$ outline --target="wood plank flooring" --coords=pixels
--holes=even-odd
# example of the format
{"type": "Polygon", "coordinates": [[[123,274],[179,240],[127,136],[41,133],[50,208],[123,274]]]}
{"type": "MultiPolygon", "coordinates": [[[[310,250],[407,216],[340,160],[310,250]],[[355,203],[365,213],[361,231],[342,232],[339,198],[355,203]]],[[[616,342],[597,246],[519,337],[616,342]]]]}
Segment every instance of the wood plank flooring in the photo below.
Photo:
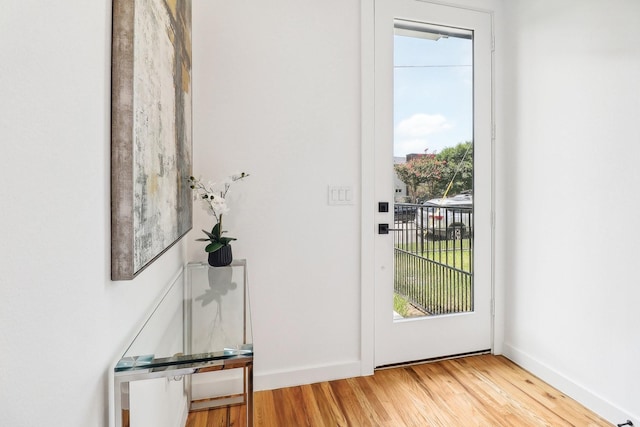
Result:
{"type": "MultiPolygon", "coordinates": [[[[255,427],[282,427],[391,426],[396,427],[417,426],[492,426],[518,427],[533,426],[612,426],[605,421],[573,400],[501,356],[483,355],[375,371],[375,375],[260,392],[255,393],[254,423],[255,427]]],[[[217,427],[244,426],[246,421],[242,416],[242,406],[233,408],[194,412],[189,415],[186,427],[217,427]]]]}

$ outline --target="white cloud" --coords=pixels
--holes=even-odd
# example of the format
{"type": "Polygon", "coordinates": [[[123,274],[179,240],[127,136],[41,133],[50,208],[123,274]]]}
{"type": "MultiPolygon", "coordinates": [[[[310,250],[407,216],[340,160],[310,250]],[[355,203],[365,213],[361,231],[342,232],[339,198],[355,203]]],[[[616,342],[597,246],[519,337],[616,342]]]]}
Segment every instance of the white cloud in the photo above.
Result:
{"type": "Polygon", "coordinates": [[[415,114],[410,117],[401,121],[397,126],[395,130],[394,151],[394,156],[404,156],[410,153],[424,153],[427,148],[431,152],[437,151],[442,147],[434,145],[434,141],[429,141],[428,136],[438,133],[446,132],[454,127],[443,115],[439,114],[434,115],[424,114],[415,114]]]}
{"type": "Polygon", "coordinates": [[[424,114],[415,114],[410,117],[401,121],[397,126],[396,131],[396,136],[403,138],[423,138],[430,134],[437,133],[449,130],[453,127],[443,115],[439,114],[434,115],[424,114]]]}

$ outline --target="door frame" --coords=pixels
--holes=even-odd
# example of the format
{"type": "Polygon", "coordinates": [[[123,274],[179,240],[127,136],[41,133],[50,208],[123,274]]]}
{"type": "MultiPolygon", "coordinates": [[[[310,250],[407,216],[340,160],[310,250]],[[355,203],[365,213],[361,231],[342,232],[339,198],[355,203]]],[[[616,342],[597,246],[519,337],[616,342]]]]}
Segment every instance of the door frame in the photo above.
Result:
{"type": "MultiPolygon", "coordinates": [[[[361,182],[361,256],[360,260],[361,280],[361,340],[360,344],[361,375],[372,375],[375,369],[375,239],[376,232],[375,165],[375,148],[373,142],[375,138],[375,0],[361,0],[361,182]]],[[[491,92],[491,112],[492,130],[491,153],[491,209],[492,213],[491,236],[491,296],[492,300],[491,333],[491,352],[500,355],[503,344],[504,330],[503,322],[496,319],[503,319],[503,311],[500,305],[496,306],[495,300],[503,301],[501,289],[500,295],[496,294],[495,277],[495,101],[495,15],[493,10],[470,7],[439,1],[415,0],[455,8],[477,11],[490,14],[492,25],[491,92]]]]}

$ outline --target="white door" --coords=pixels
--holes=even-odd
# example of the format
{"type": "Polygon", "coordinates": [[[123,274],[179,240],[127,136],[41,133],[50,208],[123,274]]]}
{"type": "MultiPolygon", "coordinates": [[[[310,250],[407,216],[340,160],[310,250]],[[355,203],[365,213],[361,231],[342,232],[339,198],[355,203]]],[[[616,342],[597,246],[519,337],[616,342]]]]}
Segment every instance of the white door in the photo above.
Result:
{"type": "MultiPolygon", "coordinates": [[[[375,271],[375,365],[379,366],[489,350],[492,344],[492,115],[491,78],[492,48],[492,16],[488,13],[412,0],[375,0],[375,188],[376,202],[375,271]],[[444,133],[452,134],[466,127],[468,131],[452,136],[473,151],[464,160],[472,159],[472,178],[466,192],[456,199],[449,192],[453,186],[436,185],[429,179],[414,187],[399,182],[393,162],[404,163],[409,158],[430,158],[437,161],[434,167],[443,169],[446,163],[436,159],[436,152],[442,153],[444,133]],[[454,208],[424,205],[397,205],[394,216],[394,203],[406,188],[410,197],[438,198],[442,204],[453,203],[454,208]],[[408,88],[403,86],[401,71],[425,71],[422,82],[408,88]],[[411,54],[406,42],[428,50],[441,43],[439,54],[411,54]],[[453,88],[449,79],[441,75],[446,71],[459,80],[461,87],[453,88]],[[410,310],[410,314],[399,314],[393,297],[410,310]],[[416,105],[402,105],[403,93],[418,101],[416,105]],[[460,51],[468,51],[468,61],[455,59],[460,51]],[[466,84],[469,96],[461,95],[466,84]],[[389,232],[384,235],[384,224],[388,224],[389,232]],[[384,202],[388,203],[388,212],[384,212],[384,202]],[[406,156],[413,149],[416,156],[406,156]],[[410,59],[422,55],[426,58],[410,59]]],[[[444,172],[433,174],[442,180],[444,172]]]]}

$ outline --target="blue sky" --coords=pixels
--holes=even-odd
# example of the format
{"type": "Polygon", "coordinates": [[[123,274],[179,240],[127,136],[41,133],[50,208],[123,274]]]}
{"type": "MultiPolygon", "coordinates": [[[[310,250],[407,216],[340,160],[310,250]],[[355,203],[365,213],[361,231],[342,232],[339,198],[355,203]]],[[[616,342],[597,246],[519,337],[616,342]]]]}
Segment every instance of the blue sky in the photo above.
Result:
{"type": "Polygon", "coordinates": [[[454,37],[442,38],[437,41],[396,35],[394,53],[394,156],[404,156],[410,153],[438,152],[445,148],[472,139],[472,40],[454,37]]]}

